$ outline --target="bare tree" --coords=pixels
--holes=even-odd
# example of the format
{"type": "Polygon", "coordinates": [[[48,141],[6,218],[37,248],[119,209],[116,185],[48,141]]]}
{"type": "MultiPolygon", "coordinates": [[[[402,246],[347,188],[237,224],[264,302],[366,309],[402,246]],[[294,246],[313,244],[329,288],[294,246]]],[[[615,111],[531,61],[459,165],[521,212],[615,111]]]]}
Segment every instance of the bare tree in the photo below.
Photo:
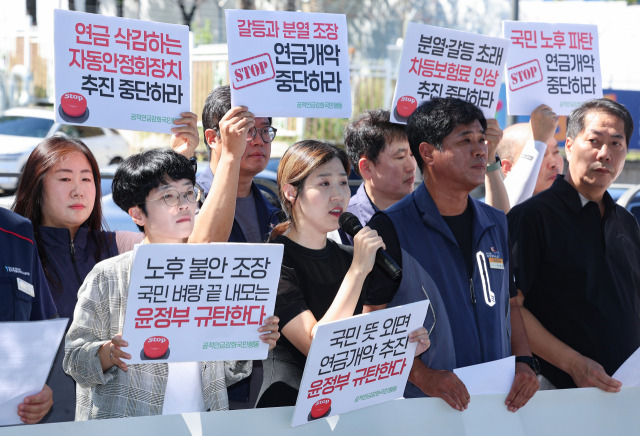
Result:
{"type": "Polygon", "coordinates": [[[178,0],[178,5],[182,13],[183,17],[184,24],[188,26],[191,30],[191,23],[193,19],[195,13],[198,7],[202,4],[204,0],[193,0],[193,1],[189,10],[186,4],[188,2],[185,0],[178,0]]]}

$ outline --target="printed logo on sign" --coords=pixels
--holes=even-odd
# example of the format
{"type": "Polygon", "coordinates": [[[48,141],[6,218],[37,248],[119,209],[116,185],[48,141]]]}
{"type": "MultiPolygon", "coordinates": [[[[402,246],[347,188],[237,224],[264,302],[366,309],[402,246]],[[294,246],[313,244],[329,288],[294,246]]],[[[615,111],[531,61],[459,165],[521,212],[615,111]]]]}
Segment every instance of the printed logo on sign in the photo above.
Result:
{"type": "Polygon", "coordinates": [[[167,338],[162,336],[154,336],[147,339],[144,343],[143,348],[140,353],[141,360],[148,360],[165,359],[169,357],[170,351],[169,346],[169,342],[167,338]]]}
{"type": "Polygon", "coordinates": [[[275,72],[271,58],[268,53],[259,55],[232,63],[231,65],[233,88],[237,90],[273,79],[275,78],[275,72]]]}
{"type": "Polygon", "coordinates": [[[536,58],[525,63],[512,67],[508,69],[509,89],[513,91],[528,87],[543,80],[543,78],[539,62],[536,58]]]}

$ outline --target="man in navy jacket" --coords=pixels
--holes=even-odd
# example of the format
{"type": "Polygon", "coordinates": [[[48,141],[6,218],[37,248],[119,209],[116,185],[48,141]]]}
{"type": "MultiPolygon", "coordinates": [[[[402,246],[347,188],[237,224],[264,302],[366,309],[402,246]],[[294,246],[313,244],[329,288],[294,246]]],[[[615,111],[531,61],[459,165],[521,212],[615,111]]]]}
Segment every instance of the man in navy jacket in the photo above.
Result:
{"type": "Polygon", "coordinates": [[[420,105],[408,120],[407,134],[412,152],[423,174],[424,183],[412,193],[385,211],[375,215],[368,225],[383,237],[387,251],[403,268],[402,281],[398,283],[376,271],[367,292],[365,311],[400,305],[428,298],[431,306],[424,324],[431,336],[432,347],[414,360],[404,397],[432,396],[441,398],[454,408],[461,411],[467,408],[470,397],[465,385],[452,371],[456,368],[477,364],[516,355],[515,380],[505,402],[509,410],[515,412],[531,398],[538,388],[532,357],[516,298],[517,293],[509,270],[510,258],[506,217],[502,212],[471,198],[468,194],[484,181],[488,159],[488,148],[485,138],[487,123],[481,111],[472,104],[455,98],[435,98],[420,105]]]}

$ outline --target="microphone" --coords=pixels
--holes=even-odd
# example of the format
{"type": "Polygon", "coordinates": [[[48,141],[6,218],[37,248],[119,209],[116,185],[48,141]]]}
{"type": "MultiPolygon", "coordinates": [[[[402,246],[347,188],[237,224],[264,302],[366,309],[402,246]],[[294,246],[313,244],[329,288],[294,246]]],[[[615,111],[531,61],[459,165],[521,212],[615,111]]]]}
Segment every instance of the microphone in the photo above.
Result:
{"type": "MultiPolygon", "coordinates": [[[[392,258],[381,248],[376,252],[376,264],[382,268],[391,278],[397,281],[401,278],[402,270],[392,258]]],[[[339,218],[339,224],[343,231],[353,238],[363,227],[356,216],[349,212],[343,212],[339,218]]]]}

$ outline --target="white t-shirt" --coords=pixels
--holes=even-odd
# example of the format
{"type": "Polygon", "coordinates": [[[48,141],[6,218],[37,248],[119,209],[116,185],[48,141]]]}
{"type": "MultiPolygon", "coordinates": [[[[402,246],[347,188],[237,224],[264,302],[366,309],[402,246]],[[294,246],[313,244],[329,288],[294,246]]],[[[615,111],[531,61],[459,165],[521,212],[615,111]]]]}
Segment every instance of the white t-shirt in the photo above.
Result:
{"type": "Polygon", "coordinates": [[[177,362],[168,364],[168,376],[162,414],[165,415],[195,412],[205,412],[202,384],[201,369],[201,362],[177,362]]]}

